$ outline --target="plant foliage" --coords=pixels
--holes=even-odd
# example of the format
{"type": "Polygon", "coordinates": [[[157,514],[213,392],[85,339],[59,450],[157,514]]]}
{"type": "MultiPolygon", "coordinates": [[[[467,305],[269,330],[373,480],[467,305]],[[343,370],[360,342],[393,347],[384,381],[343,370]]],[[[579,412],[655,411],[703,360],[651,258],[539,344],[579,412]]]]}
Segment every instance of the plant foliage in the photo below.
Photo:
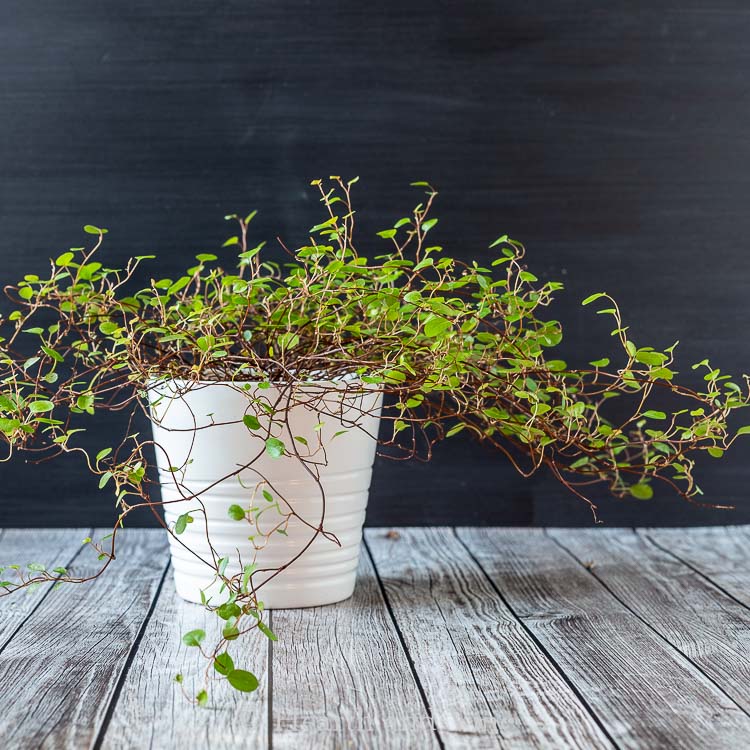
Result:
{"type": "MultiPolygon", "coordinates": [[[[92,455],[77,444],[87,418],[109,411],[149,412],[149,390],[162,381],[177,379],[194,384],[218,380],[262,388],[278,382],[290,387],[325,377],[334,389],[349,381],[382,391],[389,398],[383,418],[388,427],[379,443],[406,456],[429,457],[433,444],[464,431],[495,447],[526,477],[543,467],[596,511],[593,499],[603,486],[614,496],[648,500],[658,482],[692,503],[701,492],[693,477],[696,456],[704,452],[718,459],[748,427],[730,431],[727,417],[750,402],[747,376],[737,382],[705,360],[697,364],[705,384],[698,390],[676,383],[675,346],[661,350],[632,341],[615,300],[605,293],[592,294],[582,302],[610,319],[620,353],[616,363],[601,357],[582,368],[569,366],[554,353],[562,337],[561,324],[546,313],[560,282],[539,280],[524,264],[524,246],[504,235],[495,240],[479,262],[466,263],[449,256],[435,241],[439,220],[430,214],[437,193],[426,183],[414,183],[425,195],[416,208],[379,234],[380,249],[363,254],[357,247],[350,183],[337,178],[312,183],[320,191],[323,217],[310,231],[308,244],[288,253],[287,263],[272,263],[248,237],[253,214],[228,216],[237,229],[216,253],[201,253],[178,278],[155,278],[140,289],[134,286],[150,256],[135,257],[119,270],[105,266],[99,252],[106,230],[87,225],[94,247],[70,249],[51,261],[47,275],[30,274],[6,291],[15,308],[0,327],[0,432],[8,460],[19,450],[40,461],[62,453],[79,453],[116,500],[119,518],[111,538],[91,543],[106,568],[114,558],[116,534],[131,512],[144,507],[158,516],[159,500],[147,472],[152,439],[129,432],[92,455]],[[666,394],[677,406],[668,413],[652,405],[666,394]]],[[[203,651],[204,631],[190,631],[183,640],[209,658],[216,676],[243,692],[258,686],[252,673],[235,668],[226,646],[251,629],[275,639],[265,620],[257,571],[251,561],[236,576],[227,575],[227,558],[216,555],[204,561],[227,589],[229,600],[214,610],[222,621],[223,638],[212,651],[203,651]]],[[[249,395],[250,408],[236,420],[264,441],[267,454],[306,462],[303,437],[283,441],[265,424],[283,423],[289,402],[272,404],[249,395]]],[[[61,568],[48,572],[35,563],[6,570],[5,594],[49,580],[86,581],[61,568]]],[[[257,526],[257,512],[236,504],[229,508],[230,519],[257,526]]],[[[168,532],[178,538],[194,520],[192,512],[182,515],[168,532]]],[[[276,508],[287,519],[297,516],[291,503],[276,508]]],[[[265,500],[277,502],[271,488],[264,488],[265,500]]],[[[263,534],[284,532],[283,522],[263,534]]],[[[327,534],[323,523],[311,535],[327,534]]],[[[201,690],[195,701],[207,702],[201,690]]]]}

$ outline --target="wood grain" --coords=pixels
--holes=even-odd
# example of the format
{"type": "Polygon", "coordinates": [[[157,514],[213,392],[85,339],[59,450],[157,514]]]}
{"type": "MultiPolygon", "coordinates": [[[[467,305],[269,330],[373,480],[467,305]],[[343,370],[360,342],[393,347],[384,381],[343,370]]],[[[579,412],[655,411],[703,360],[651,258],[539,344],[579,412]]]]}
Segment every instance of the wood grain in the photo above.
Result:
{"type": "Polygon", "coordinates": [[[390,539],[382,528],[366,532],[366,539],[385,592],[427,698],[438,733],[446,748],[579,748],[609,747],[613,746],[550,661],[503,602],[451,529],[399,529],[399,539],[390,539]]]}
{"type": "MultiPolygon", "coordinates": [[[[195,748],[425,748],[560,748],[668,748],[732,750],[750,745],[748,642],[750,612],[745,593],[750,582],[750,532],[745,528],[672,530],[399,529],[397,535],[367,531],[369,551],[362,555],[354,598],[328,607],[272,612],[278,643],[250,637],[229,647],[236,664],[254,670],[261,682],[257,693],[239,696],[223,682],[211,684],[209,707],[197,708],[183,698],[172,678],[180,670],[191,695],[201,687],[200,660],[179,642],[184,631],[199,627],[214,635],[214,616],[177,598],[167,568],[167,544],[161,532],[125,531],[117,562],[93,583],[47,591],[35,606],[24,604],[7,616],[0,601],[0,686],[0,735],[3,747],[18,749],[185,750],[195,748]]],[[[92,572],[96,563],[80,546],[82,530],[63,532],[0,532],[0,556],[56,564],[69,553],[79,573],[92,572]]]]}
{"type": "Polygon", "coordinates": [[[750,718],[685,658],[618,601],[589,572],[541,530],[462,529],[457,532],[513,610],[566,675],[620,747],[738,748],[750,744],[750,718]]]}
{"type": "Polygon", "coordinates": [[[626,606],[696,665],[736,703],[749,713],[750,706],[750,610],[729,598],[713,585],[672,556],[659,549],[642,534],[625,530],[551,530],[550,536],[580,561],[590,567],[590,571],[626,606]]]}
{"type": "MultiPolygon", "coordinates": [[[[96,582],[65,586],[51,592],[40,607],[29,616],[23,627],[0,654],[0,678],[4,745],[19,750],[46,748],[77,750],[91,746],[97,735],[116,685],[165,573],[168,553],[164,534],[154,530],[126,530],[118,537],[122,540],[117,560],[96,582]]],[[[82,555],[75,563],[78,573],[92,573],[97,566],[96,560],[82,555]]],[[[80,544],[80,535],[76,532],[73,539],[80,544]]]]}
{"type": "Polygon", "coordinates": [[[351,599],[331,606],[298,610],[278,610],[273,613],[273,627],[280,639],[273,647],[272,724],[274,749],[302,750],[325,747],[348,748],[426,749],[439,747],[431,723],[395,627],[388,612],[368,555],[364,552],[360,558],[357,587],[351,599]]]}
{"type": "Polygon", "coordinates": [[[678,529],[646,529],[642,531],[648,538],[712,581],[737,600],[750,608],[750,526],[731,526],[714,528],[691,529],[688,533],[678,529]]]}
{"type": "MultiPolygon", "coordinates": [[[[82,540],[92,533],[92,529],[40,529],[32,531],[13,529],[3,529],[0,533],[0,567],[17,564],[25,568],[29,563],[38,562],[50,569],[57,567],[69,567],[83,547],[82,540]]],[[[30,593],[20,590],[10,595],[0,597],[0,650],[2,650],[20,626],[32,612],[40,606],[55,584],[44,584],[30,593]]],[[[17,579],[14,571],[7,571],[2,578],[13,581],[17,579]]]]}
{"type": "MultiPolygon", "coordinates": [[[[194,648],[186,648],[180,639],[184,633],[197,628],[203,629],[207,634],[205,643],[210,647],[220,636],[217,616],[198,605],[184,601],[176,593],[169,573],[134,657],[130,664],[111,718],[103,733],[102,750],[129,750],[133,748],[185,749],[190,748],[232,750],[261,748],[268,745],[268,696],[267,673],[269,642],[262,634],[241,638],[228,649],[236,667],[251,670],[259,678],[259,689],[251,694],[242,694],[232,689],[225,680],[208,679],[209,705],[200,709],[187,700],[173,679],[177,672],[183,673],[185,690],[191,697],[206,686],[205,663],[194,648]]],[[[213,677],[213,669],[207,673],[213,677]]]]}

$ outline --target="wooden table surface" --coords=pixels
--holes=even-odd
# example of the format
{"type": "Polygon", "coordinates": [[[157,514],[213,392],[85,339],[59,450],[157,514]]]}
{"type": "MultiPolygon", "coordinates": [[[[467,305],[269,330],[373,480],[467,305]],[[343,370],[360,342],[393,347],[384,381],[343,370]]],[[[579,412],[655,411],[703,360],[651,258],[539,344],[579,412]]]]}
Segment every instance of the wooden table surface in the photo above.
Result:
{"type": "MultiPolygon", "coordinates": [[[[253,635],[231,645],[234,662],[257,673],[262,686],[247,696],[216,682],[206,709],[186,703],[172,677],[183,671],[188,689],[200,688],[202,671],[194,650],[181,646],[181,634],[194,627],[216,634],[215,616],[176,598],[165,537],[159,530],[126,530],[117,562],[96,582],[20,593],[0,599],[0,734],[3,748],[207,748],[525,748],[750,748],[750,529],[744,526],[694,529],[431,529],[367,530],[355,597],[338,605],[304,610],[279,610],[270,614],[278,643],[253,635]]],[[[80,543],[92,530],[8,530],[0,532],[0,564],[27,562],[73,566],[79,573],[94,567],[80,543]]]]}

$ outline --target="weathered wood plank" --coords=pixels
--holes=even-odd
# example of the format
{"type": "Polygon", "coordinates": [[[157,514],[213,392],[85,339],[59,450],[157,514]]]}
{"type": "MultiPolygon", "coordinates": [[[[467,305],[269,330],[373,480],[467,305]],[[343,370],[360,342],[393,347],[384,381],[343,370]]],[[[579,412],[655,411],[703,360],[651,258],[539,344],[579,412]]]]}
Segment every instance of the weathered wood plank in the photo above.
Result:
{"type": "Polygon", "coordinates": [[[750,713],[750,610],[737,603],[674,557],[662,551],[641,534],[628,530],[589,529],[585,530],[550,530],[550,535],[581,562],[589,566],[592,574],[606,585],[613,594],[702,670],[746,711],[750,713]]]}
{"type": "Polygon", "coordinates": [[[348,748],[428,749],[438,747],[435,734],[396,630],[388,612],[368,555],[364,550],[360,558],[357,586],[353,598],[335,605],[301,610],[278,610],[273,612],[273,628],[280,640],[273,646],[272,715],[273,746],[275,750],[331,747],[348,748]]]}
{"type": "Polygon", "coordinates": [[[750,718],[687,660],[664,641],[616,599],[593,576],[541,530],[485,529],[461,529],[458,533],[512,608],[561,668],[620,747],[736,748],[750,745],[750,718]]]}
{"type": "Polygon", "coordinates": [[[446,748],[592,748],[613,746],[566,682],[502,600],[451,529],[399,529],[398,539],[389,538],[382,529],[369,529],[365,536],[387,597],[425,693],[436,728],[446,748]]]}
{"type": "Polygon", "coordinates": [[[645,529],[641,530],[644,535],[713,581],[730,595],[750,608],[750,526],[718,527],[685,529],[645,529]]]}
{"type": "MultiPolygon", "coordinates": [[[[5,529],[0,532],[0,568],[12,564],[26,565],[33,562],[43,563],[48,569],[59,566],[68,567],[82,549],[82,540],[92,533],[92,529],[5,529]]],[[[2,650],[21,624],[42,602],[54,584],[49,583],[32,592],[20,591],[0,598],[0,650],[2,650]]],[[[1,576],[6,580],[16,580],[15,572],[8,571],[1,576]]]]}
{"type": "MultiPolygon", "coordinates": [[[[165,573],[168,556],[166,540],[160,530],[127,530],[121,533],[118,558],[99,579],[80,585],[67,585],[51,592],[40,607],[31,614],[24,625],[0,655],[0,684],[2,688],[0,719],[0,732],[5,746],[18,750],[46,748],[79,750],[91,746],[101,725],[116,684],[165,573]]],[[[78,574],[92,572],[98,567],[93,555],[82,556],[75,561],[78,574]]]]}
{"type": "Polygon", "coordinates": [[[200,708],[189,702],[174,681],[175,672],[183,673],[185,691],[192,696],[205,686],[205,663],[196,650],[185,647],[181,642],[182,634],[198,627],[207,633],[206,644],[213,644],[220,635],[217,617],[198,605],[184,601],[177,595],[169,573],[127,673],[109,723],[103,731],[102,750],[129,750],[133,748],[184,749],[192,748],[229,750],[267,747],[268,703],[267,674],[269,642],[263,635],[248,635],[237,640],[228,649],[237,667],[251,670],[259,678],[259,689],[251,694],[241,694],[231,688],[225,680],[211,681],[208,688],[210,702],[206,708],[200,708]]]}

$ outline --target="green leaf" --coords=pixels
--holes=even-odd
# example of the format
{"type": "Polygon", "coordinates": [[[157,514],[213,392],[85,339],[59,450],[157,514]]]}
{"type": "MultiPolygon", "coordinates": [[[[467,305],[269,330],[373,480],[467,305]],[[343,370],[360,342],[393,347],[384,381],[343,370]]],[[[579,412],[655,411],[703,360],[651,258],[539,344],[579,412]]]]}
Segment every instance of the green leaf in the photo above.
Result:
{"type": "Polygon", "coordinates": [[[29,563],[27,566],[29,570],[37,572],[46,572],[46,566],[40,563],[29,563]]]}
{"type": "Polygon", "coordinates": [[[588,363],[594,367],[607,367],[610,363],[610,359],[605,357],[606,358],[599,359],[588,363]]]}
{"type": "Polygon", "coordinates": [[[98,486],[99,486],[99,489],[103,489],[112,477],[113,475],[111,471],[106,471],[100,478],[98,486]]]}
{"type": "Polygon", "coordinates": [[[106,229],[97,227],[89,224],[84,226],[83,229],[85,233],[96,235],[105,234],[109,231],[106,229]]]}
{"type": "Polygon", "coordinates": [[[444,318],[432,315],[428,318],[424,326],[424,334],[427,336],[432,338],[438,336],[448,330],[452,325],[451,321],[444,318]]]}
{"type": "Polygon", "coordinates": [[[582,306],[585,306],[589,304],[602,297],[608,296],[605,293],[594,293],[585,298],[582,302],[582,306]]]}
{"type": "Polygon", "coordinates": [[[182,636],[182,642],[187,646],[200,646],[206,636],[206,632],[203,630],[192,630],[182,636]]]}
{"type": "Polygon", "coordinates": [[[243,418],[243,422],[249,430],[258,430],[262,427],[259,421],[254,415],[246,414],[243,418]]]}
{"type": "Polygon", "coordinates": [[[336,224],[339,218],[338,216],[333,216],[325,221],[310,228],[310,233],[321,232],[321,230],[327,229],[332,226],[336,224]]]}
{"type": "Polygon", "coordinates": [[[257,689],[259,683],[256,677],[250,671],[235,669],[228,673],[227,678],[230,684],[237,690],[243,692],[252,692],[257,689]]]}
{"type": "Polygon", "coordinates": [[[23,286],[18,291],[18,296],[25,300],[30,300],[34,293],[32,288],[28,286],[23,286]]]}
{"type": "Polygon", "coordinates": [[[33,402],[28,405],[28,409],[30,413],[34,414],[41,413],[45,413],[54,410],[54,405],[51,401],[45,400],[39,400],[33,402]]]}
{"type": "Polygon", "coordinates": [[[717,447],[708,447],[707,451],[711,457],[719,459],[723,457],[724,451],[717,447]]]}
{"type": "Polygon", "coordinates": [[[112,452],[112,448],[104,448],[97,453],[95,460],[97,463],[107,457],[112,452]]]}
{"type": "Polygon", "coordinates": [[[578,459],[569,466],[570,470],[576,470],[585,466],[589,464],[589,458],[585,456],[578,459]]]}
{"type": "Polygon", "coordinates": [[[241,589],[243,592],[247,592],[251,576],[256,569],[258,565],[254,563],[245,565],[243,569],[243,573],[241,583],[241,589]]]}
{"type": "Polygon", "coordinates": [[[428,232],[432,228],[438,223],[438,218],[433,218],[425,221],[421,224],[421,228],[423,232],[428,232]]]}
{"type": "Polygon", "coordinates": [[[236,618],[240,616],[241,612],[241,608],[235,602],[226,602],[217,608],[216,611],[217,615],[222,619],[226,621],[230,620],[230,618],[236,618]]]}
{"type": "Polygon", "coordinates": [[[642,413],[643,418],[644,417],[658,420],[662,420],[666,419],[666,415],[664,412],[655,410],[647,410],[642,413]]]}
{"type": "Polygon", "coordinates": [[[654,493],[652,488],[649,484],[642,483],[632,485],[629,489],[630,493],[634,498],[642,500],[648,500],[652,498],[654,493]]]}
{"type": "Polygon", "coordinates": [[[638,350],[635,356],[636,361],[651,366],[660,366],[667,360],[667,356],[659,352],[638,350]]]}
{"type": "Polygon", "coordinates": [[[561,372],[567,369],[567,363],[562,360],[549,360],[547,363],[547,368],[552,372],[561,372]]]}
{"type": "Polygon", "coordinates": [[[750,426],[743,426],[738,429],[736,433],[737,436],[741,435],[750,434],[750,426]]]}
{"type": "Polygon", "coordinates": [[[182,640],[185,645],[193,647],[198,647],[205,638],[205,631],[200,629],[196,629],[186,633],[182,636],[182,640]]]}
{"type": "Polygon", "coordinates": [[[105,321],[100,324],[99,329],[103,334],[108,336],[114,333],[119,330],[119,326],[117,323],[110,321],[105,321]]]}
{"type": "Polygon", "coordinates": [[[95,399],[94,395],[90,393],[86,393],[88,394],[83,394],[77,397],[76,404],[79,409],[86,411],[92,409],[95,399]]]}
{"type": "Polygon", "coordinates": [[[653,369],[650,373],[651,378],[656,379],[663,379],[668,381],[672,380],[675,373],[668,368],[662,368],[653,369]]]}
{"type": "Polygon", "coordinates": [[[202,689],[196,696],[196,701],[199,706],[203,706],[207,705],[208,701],[208,695],[205,689],[202,689]]]}
{"type": "Polygon", "coordinates": [[[259,620],[257,625],[259,630],[268,638],[272,641],[277,641],[278,637],[276,636],[266,624],[259,620]]]}
{"type": "Polygon", "coordinates": [[[222,675],[226,676],[230,672],[234,670],[234,664],[232,658],[226,651],[217,655],[214,660],[214,667],[215,671],[222,675]]]}
{"type": "Polygon", "coordinates": [[[231,504],[228,509],[228,516],[232,519],[238,521],[245,519],[245,513],[244,509],[240,506],[236,504],[231,504]]]}
{"type": "Polygon", "coordinates": [[[299,342],[300,338],[298,334],[292,332],[288,332],[279,336],[278,343],[281,348],[285,350],[294,348],[299,342]]]}
{"type": "Polygon", "coordinates": [[[15,411],[17,407],[15,403],[7,396],[3,394],[0,394],[0,408],[9,411],[15,411]]]}
{"type": "Polygon", "coordinates": [[[218,562],[217,571],[219,576],[223,576],[227,568],[229,560],[228,557],[225,556],[220,558],[218,562]]]}
{"type": "Polygon", "coordinates": [[[70,252],[65,252],[58,256],[56,260],[55,259],[55,264],[60,267],[64,267],[68,266],[74,257],[74,253],[70,252]]]}
{"type": "Polygon", "coordinates": [[[382,237],[380,238],[388,239],[392,238],[396,235],[397,231],[396,229],[390,229],[377,232],[377,236],[382,237]]]}
{"type": "Polygon", "coordinates": [[[0,431],[6,434],[10,434],[14,432],[22,423],[17,419],[0,418],[0,431]]]}
{"type": "Polygon", "coordinates": [[[279,458],[283,456],[285,451],[285,444],[277,438],[271,437],[266,440],[266,453],[273,458],[279,458]]]}
{"type": "Polygon", "coordinates": [[[183,533],[186,529],[188,524],[193,522],[192,516],[188,513],[184,513],[178,517],[174,527],[175,534],[179,535],[183,533]]]}

